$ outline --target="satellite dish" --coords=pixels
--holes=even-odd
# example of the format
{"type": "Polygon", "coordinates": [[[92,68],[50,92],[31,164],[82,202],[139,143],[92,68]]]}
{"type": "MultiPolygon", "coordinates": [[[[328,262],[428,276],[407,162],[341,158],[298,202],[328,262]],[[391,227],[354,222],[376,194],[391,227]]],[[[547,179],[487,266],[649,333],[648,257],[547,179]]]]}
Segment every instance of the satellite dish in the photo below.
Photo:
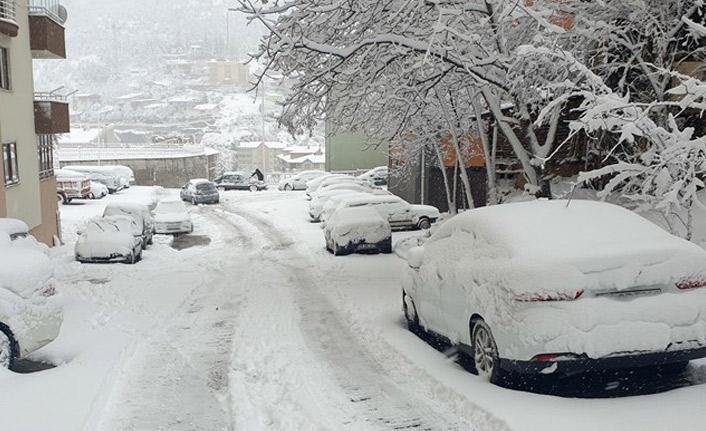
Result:
{"type": "Polygon", "coordinates": [[[57,9],[56,14],[60,20],[60,23],[63,24],[66,22],[68,15],[66,8],[62,5],[58,5],[57,9]]]}

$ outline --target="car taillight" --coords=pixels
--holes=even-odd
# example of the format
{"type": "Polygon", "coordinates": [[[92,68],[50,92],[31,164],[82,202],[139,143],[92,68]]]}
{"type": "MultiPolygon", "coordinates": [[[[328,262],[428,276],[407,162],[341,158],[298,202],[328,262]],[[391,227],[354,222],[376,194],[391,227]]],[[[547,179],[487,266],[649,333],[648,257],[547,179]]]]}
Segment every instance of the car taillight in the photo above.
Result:
{"type": "Polygon", "coordinates": [[[515,300],[522,302],[541,302],[564,301],[570,301],[575,300],[579,298],[583,295],[584,291],[583,289],[577,291],[573,294],[567,293],[560,293],[544,294],[528,293],[522,294],[515,297],[515,300]]]}
{"type": "Polygon", "coordinates": [[[699,288],[706,286],[706,280],[700,279],[702,280],[683,279],[675,283],[676,287],[681,290],[685,290],[699,288]]]}

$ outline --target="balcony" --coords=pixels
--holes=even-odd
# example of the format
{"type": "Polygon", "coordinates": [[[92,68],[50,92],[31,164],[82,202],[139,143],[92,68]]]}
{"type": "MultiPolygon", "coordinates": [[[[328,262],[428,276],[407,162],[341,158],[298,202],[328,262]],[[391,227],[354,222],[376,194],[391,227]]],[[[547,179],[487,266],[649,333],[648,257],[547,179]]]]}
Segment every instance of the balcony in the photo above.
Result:
{"type": "Polygon", "coordinates": [[[33,58],[40,59],[66,59],[64,23],[67,17],[66,10],[57,0],[30,0],[29,11],[30,45],[33,58]]]}
{"type": "Polygon", "coordinates": [[[35,133],[40,135],[66,133],[70,132],[69,106],[65,96],[58,95],[54,92],[46,92],[44,93],[35,93],[34,98],[35,133]]]}
{"type": "Polygon", "coordinates": [[[18,33],[19,27],[16,21],[15,2],[14,0],[0,0],[0,33],[4,34],[11,37],[15,37],[18,33]]]}

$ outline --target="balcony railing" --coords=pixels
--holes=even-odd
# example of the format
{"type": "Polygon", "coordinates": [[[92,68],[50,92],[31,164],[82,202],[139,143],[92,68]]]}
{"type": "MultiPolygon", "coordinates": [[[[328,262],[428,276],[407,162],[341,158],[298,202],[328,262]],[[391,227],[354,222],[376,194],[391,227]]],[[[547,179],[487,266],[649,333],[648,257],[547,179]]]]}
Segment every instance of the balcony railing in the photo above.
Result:
{"type": "Polygon", "coordinates": [[[16,21],[16,6],[14,0],[0,0],[0,33],[8,35],[11,37],[16,37],[19,28],[16,21]]]}
{"type": "Polygon", "coordinates": [[[30,15],[39,16],[46,16],[62,26],[66,20],[67,17],[65,8],[61,5],[59,0],[30,0],[29,11],[30,15]]]}

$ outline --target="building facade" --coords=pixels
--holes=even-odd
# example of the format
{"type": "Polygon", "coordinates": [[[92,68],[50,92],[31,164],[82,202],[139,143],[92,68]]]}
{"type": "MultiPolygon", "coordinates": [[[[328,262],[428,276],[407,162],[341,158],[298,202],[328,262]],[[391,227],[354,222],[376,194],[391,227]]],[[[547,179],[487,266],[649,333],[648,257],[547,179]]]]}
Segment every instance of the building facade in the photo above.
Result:
{"type": "Polygon", "coordinates": [[[0,172],[3,183],[0,189],[0,216],[20,219],[27,223],[32,234],[41,242],[51,245],[60,237],[59,220],[55,179],[53,171],[53,145],[56,134],[69,132],[69,109],[65,97],[51,93],[34,93],[32,59],[66,58],[63,22],[66,18],[66,11],[57,0],[0,0],[0,141],[2,153],[0,172]]]}

